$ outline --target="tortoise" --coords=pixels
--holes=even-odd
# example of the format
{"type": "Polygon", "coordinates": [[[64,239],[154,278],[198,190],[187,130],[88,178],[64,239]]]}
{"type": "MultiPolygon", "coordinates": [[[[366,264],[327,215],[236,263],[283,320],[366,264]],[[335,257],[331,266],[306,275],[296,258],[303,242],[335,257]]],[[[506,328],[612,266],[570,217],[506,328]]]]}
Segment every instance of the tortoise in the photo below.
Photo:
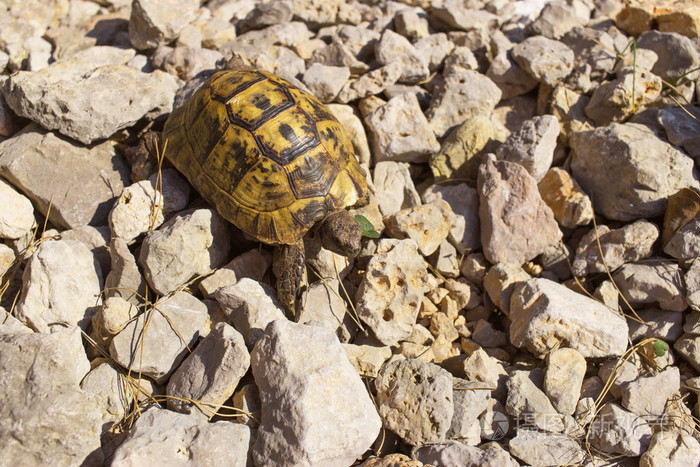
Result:
{"type": "Polygon", "coordinates": [[[175,109],[165,123],[161,138],[166,141],[165,156],[190,182],[197,191],[227,220],[252,238],[280,249],[279,275],[276,286],[278,298],[288,314],[296,314],[297,298],[305,262],[303,237],[311,230],[318,235],[323,247],[344,256],[356,256],[360,249],[361,229],[346,208],[366,205],[369,199],[365,172],[356,159],[351,142],[343,127],[322,102],[278,76],[264,71],[249,70],[215,72],[184,105],[175,109]]]}

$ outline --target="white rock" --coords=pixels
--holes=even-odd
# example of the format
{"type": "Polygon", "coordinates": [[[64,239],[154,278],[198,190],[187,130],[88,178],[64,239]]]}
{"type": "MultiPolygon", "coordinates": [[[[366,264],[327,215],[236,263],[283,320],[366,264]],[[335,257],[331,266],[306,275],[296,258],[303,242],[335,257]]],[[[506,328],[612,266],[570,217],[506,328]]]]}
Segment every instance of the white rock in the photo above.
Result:
{"type": "Polygon", "coordinates": [[[377,392],[377,401],[384,425],[395,433],[407,443],[414,446],[424,444],[443,442],[450,426],[454,411],[452,377],[447,371],[433,364],[414,359],[390,361],[381,369],[375,381],[377,392]]]}
{"type": "Polygon", "coordinates": [[[550,39],[543,36],[533,36],[526,39],[515,46],[512,51],[512,55],[514,60],[531,75],[542,82],[552,86],[566,78],[571,72],[574,60],[574,52],[562,42],[550,39]]]}
{"type": "Polygon", "coordinates": [[[380,40],[376,42],[375,49],[376,60],[382,65],[386,65],[397,62],[402,65],[402,72],[398,80],[405,83],[414,84],[424,80],[429,76],[430,72],[428,68],[428,64],[424,57],[411,43],[408,39],[390,29],[386,29],[382,34],[380,40]]]}
{"type": "Polygon", "coordinates": [[[281,304],[277,301],[276,293],[272,287],[248,278],[243,278],[234,284],[220,288],[214,293],[213,297],[221,306],[224,313],[237,331],[242,334],[248,348],[252,349],[254,344],[258,340],[269,323],[273,321],[286,319],[281,304]]]}
{"type": "Polygon", "coordinates": [[[383,215],[390,215],[401,210],[419,206],[421,203],[420,197],[415,188],[406,164],[390,161],[383,161],[376,163],[373,174],[373,181],[375,188],[375,194],[380,210],[383,215]]]}
{"type": "Polygon", "coordinates": [[[479,417],[487,410],[491,396],[490,391],[484,389],[484,383],[464,380],[459,378],[454,378],[453,385],[453,394],[454,412],[450,428],[446,436],[448,438],[472,445],[480,444],[481,440],[481,429],[479,421],[479,417]],[[469,442],[473,428],[477,428],[475,443],[469,442]]]}
{"type": "Polygon", "coordinates": [[[161,295],[165,295],[175,290],[197,275],[208,273],[213,269],[223,265],[227,258],[231,247],[228,237],[230,225],[212,209],[195,209],[179,214],[165,223],[157,230],[149,234],[143,241],[138,263],[142,266],[145,278],[154,290],[161,295]]]}
{"type": "Polygon", "coordinates": [[[225,286],[234,284],[239,280],[243,278],[250,278],[256,281],[261,281],[272,261],[272,255],[266,250],[262,250],[258,248],[254,248],[237,256],[230,262],[202,280],[199,284],[199,288],[205,297],[209,297],[220,288],[225,286]]]}
{"type": "Polygon", "coordinates": [[[383,364],[392,356],[391,347],[387,346],[376,347],[369,345],[342,344],[343,348],[348,356],[349,360],[356,370],[361,376],[376,377],[383,364]]]}
{"type": "Polygon", "coordinates": [[[376,162],[388,160],[402,162],[427,162],[429,155],[438,151],[440,146],[421,109],[415,94],[411,93],[405,93],[392,98],[386,103],[373,111],[365,117],[365,122],[371,132],[372,140],[376,162]]]}
{"type": "Polygon", "coordinates": [[[308,86],[312,93],[323,102],[329,102],[333,101],[340,91],[342,87],[350,76],[350,69],[347,67],[341,67],[329,66],[318,63],[314,63],[305,71],[303,79],[304,83],[308,86]]]}
{"type": "Polygon", "coordinates": [[[418,253],[416,242],[410,239],[402,240],[384,239],[379,242],[376,253],[367,266],[366,272],[356,294],[356,306],[358,315],[363,322],[367,324],[379,341],[386,345],[391,345],[411,335],[420,307],[422,297],[427,290],[428,273],[426,263],[418,253]]]}
{"type": "Polygon", "coordinates": [[[198,0],[135,0],[132,6],[129,24],[129,34],[132,45],[138,49],[152,49],[163,43],[169,43],[176,39],[187,25],[195,19],[195,14],[200,6],[198,0]]]}
{"type": "Polygon", "coordinates": [[[700,256],[700,225],[700,215],[697,215],[679,228],[668,241],[664,247],[663,251],[671,257],[683,260],[691,260],[696,257],[700,256]]]}
{"type": "Polygon", "coordinates": [[[509,376],[503,363],[487,354],[483,349],[478,349],[467,358],[464,363],[465,378],[471,381],[480,381],[493,390],[492,397],[502,399],[506,396],[507,391],[506,386],[509,376]]]}
{"type": "Polygon", "coordinates": [[[697,464],[700,457],[700,442],[692,436],[686,433],[667,430],[661,430],[653,436],[648,448],[642,455],[639,462],[640,467],[682,467],[690,465],[697,464]]]}
{"type": "Polygon", "coordinates": [[[691,264],[685,275],[685,281],[687,293],[686,299],[688,304],[693,310],[700,311],[700,260],[694,259],[691,264]]]}
{"type": "Polygon", "coordinates": [[[153,406],[141,414],[124,441],[115,451],[110,465],[122,467],[149,464],[183,465],[189,463],[200,465],[221,465],[245,467],[247,463],[249,444],[251,436],[250,428],[244,425],[223,421],[210,423],[198,416],[181,414],[153,406]]]}
{"type": "Polygon", "coordinates": [[[0,238],[12,239],[16,239],[28,234],[36,224],[34,216],[34,210],[31,201],[26,197],[19,193],[8,183],[0,177],[0,238]]]}
{"type": "Polygon", "coordinates": [[[581,393],[581,387],[586,371],[586,362],[583,356],[579,352],[574,349],[568,348],[561,348],[552,351],[548,354],[546,370],[543,389],[559,413],[564,414],[573,415],[581,393]]]}
{"type": "Polygon", "coordinates": [[[23,276],[23,293],[17,304],[17,315],[19,319],[36,331],[47,333],[61,329],[66,325],[77,325],[86,330],[92,317],[100,303],[100,294],[103,282],[101,269],[90,250],[83,244],[75,240],[57,240],[42,242],[27,263],[23,276]]]}
{"type": "Polygon", "coordinates": [[[317,281],[310,285],[306,294],[302,300],[303,310],[300,317],[297,321],[301,324],[309,324],[324,327],[334,333],[341,342],[349,342],[355,335],[356,327],[349,313],[340,284],[336,278],[322,281],[317,281]]]}
{"type": "Polygon", "coordinates": [[[253,452],[255,464],[344,466],[352,463],[369,448],[380,431],[381,421],[362,381],[352,366],[336,337],[329,331],[319,327],[303,325],[284,320],[276,320],[269,325],[251,353],[251,366],[260,394],[262,405],[261,421],[253,452]]]}
{"type": "Polygon", "coordinates": [[[118,334],[114,337],[109,348],[110,356],[123,367],[150,377],[160,384],[164,383],[187,355],[188,349],[192,349],[204,329],[208,314],[206,306],[187,292],[179,292],[155,303],[154,307],[131,322],[118,334]]]}
{"type": "Polygon", "coordinates": [[[140,271],[136,261],[126,242],[119,238],[114,238],[110,240],[109,249],[111,262],[111,266],[108,274],[105,280],[105,297],[119,297],[135,305],[142,303],[147,295],[147,284],[140,271]]]}
{"type": "Polygon", "coordinates": [[[532,373],[528,371],[515,371],[507,383],[508,393],[506,404],[507,413],[518,420],[523,420],[541,430],[550,433],[561,433],[565,428],[563,417],[557,412],[544,392],[534,384],[532,373]]]}
{"type": "Polygon", "coordinates": [[[666,406],[667,400],[680,390],[680,373],[678,367],[671,367],[652,376],[642,377],[630,382],[622,388],[622,398],[621,405],[633,413],[644,416],[653,415],[662,415],[666,406]]]}
{"type": "Polygon", "coordinates": [[[577,465],[583,462],[585,458],[585,453],[576,441],[565,435],[552,433],[546,433],[530,429],[522,428],[518,428],[516,436],[509,441],[508,446],[511,454],[521,460],[526,464],[535,467],[542,467],[552,465],[559,465],[566,464],[577,465]]]}
{"type": "Polygon", "coordinates": [[[226,323],[218,323],[207,336],[197,346],[194,350],[181,364],[169,380],[167,387],[167,394],[173,398],[168,399],[168,408],[177,412],[198,414],[210,419],[216,414],[219,405],[223,404],[234,392],[240,380],[247,371],[250,365],[250,356],[240,333],[226,323]],[[190,399],[201,402],[202,406],[190,403],[183,399],[190,399]]]}
{"type": "Polygon", "coordinates": [[[462,466],[503,467],[518,467],[518,462],[502,449],[484,449],[472,446],[468,446],[458,442],[449,442],[442,444],[436,444],[421,446],[413,450],[413,457],[426,465],[445,466],[451,465],[462,466]]]}
{"type": "Polygon", "coordinates": [[[98,410],[80,389],[78,385],[90,368],[82,343],[80,329],[76,327],[62,328],[52,334],[32,333],[0,333],[0,366],[2,373],[0,380],[0,440],[0,451],[5,464],[10,459],[17,465],[103,465],[103,455],[99,445],[102,432],[102,418],[98,410]]]}
{"type": "Polygon", "coordinates": [[[153,119],[172,110],[172,101],[179,84],[177,78],[164,72],[157,70],[152,73],[144,73],[124,64],[133,57],[134,51],[106,47],[93,47],[38,71],[21,71],[14,75],[6,83],[3,90],[7,104],[19,115],[41,124],[45,128],[58,131],[85,144],[108,138],[121,129],[129,127],[144,117],[153,119]],[[105,89],[120,89],[119,93],[105,93],[105,89]]]}
{"type": "Polygon", "coordinates": [[[442,199],[449,204],[453,214],[452,219],[452,227],[447,237],[460,253],[479,249],[481,245],[480,232],[480,224],[478,211],[479,207],[478,191],[464,182],[457,185],[449,185],[437,184],[429,186],[423,193],[422,198],[425,203],[432,203],[438,199],[442,199]]]}
{"type": "Polygon", "coordinates": [[[564,286],[550,280],[534,278],[516,287],[511,298],[510,316],[512,321],[510,328],[510,338],[513,345],[526,348],[537,356],[543,356],[566,340],[568,346],[577,350],[586,358],[622,355],[627,347],[628,328],[624,318],[597,301],[572,291],[564,286]]]}
{"type": "Polygon", "coordinates": [[[108,362],[104,361],[94,367],[85,377],[80,384],[82,390],[90,401],[100,411],[104,423],[103,430],[107,429],[124,417],[132,402],[133,398],[133,393],[127,387],[126,381],[122,374],[113,367],[108,362]]]}
{"type": "Polygon", "coordinates": [[[510,307],[511,297],[516,286],[532,278],[533,277],[520,267],[509,263],[497,263],[488,270],[483,279],[483,286],[492,302],[503,311],[506,315],[510,316],[510,307]]]}

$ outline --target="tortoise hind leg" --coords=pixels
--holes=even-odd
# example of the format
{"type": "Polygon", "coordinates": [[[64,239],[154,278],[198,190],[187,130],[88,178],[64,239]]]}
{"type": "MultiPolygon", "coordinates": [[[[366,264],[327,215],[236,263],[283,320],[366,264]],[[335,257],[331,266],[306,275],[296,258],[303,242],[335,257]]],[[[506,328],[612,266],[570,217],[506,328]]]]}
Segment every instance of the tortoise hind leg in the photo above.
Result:
{"type": "Polygon", "coordinates": [[[305,261],[305,254],[303,240],[297,243],[290,245],[283,245],[280,247],[279,268],[279,275],[276,286],[278,298],[282,304],[288,317],[293,317],[298,320],[296,315],[297,303],[297,296],[300,287],[305,261]]]}

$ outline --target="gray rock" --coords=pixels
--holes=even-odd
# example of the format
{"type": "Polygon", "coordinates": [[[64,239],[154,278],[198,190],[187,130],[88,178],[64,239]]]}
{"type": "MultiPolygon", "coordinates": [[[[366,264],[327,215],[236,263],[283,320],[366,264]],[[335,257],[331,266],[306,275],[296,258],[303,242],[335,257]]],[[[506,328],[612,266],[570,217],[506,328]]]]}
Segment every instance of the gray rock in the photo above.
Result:
{"type": "Polygon", "coordinates": [[[663,414],[668,399],[680,390],[680,373],[678,367],[671,367],[652,376],[644,377],[640,377],[624,386],[621,391],[622,397],[621,405],[633,413],[643,416],[663,414]]]}
{"type": "Polygon", "coordinates": [[[114,296],[105,298],[103,305],[96,311],[92,318],[92,328],[90,336],[104,349],[108,349],[114,336],[118,334],[128,323],[138,315],[138,310],[135,305],[118,296],[114,296]]]}
{"type": "Polygon", "coordinates": [[[657,303],[661,309],[673,311],[682,311],[686,309],[687,305],[679,266],[674,262],[663,260],[641,263],[631,263],[623,265],[612,277],[622,293],[630,304],[652,304],[657,303]]]}
{"type": "Polygon", "coordinates": [[[573,415],[581,392],[581,388],[586,371],[586,363],[585,359],[579,352],[574,349],[568,348],[560,348],[552,351],[548,354],[546,370],[543,389],[558,412],[562,414],[573,415]]]}
{"type": "Polygon", "coordinates": [[[147,292],[147,284],[140,271],[133,255],[129,249],[127,243],[123,239],[117,238],[112,238],[109,245],[109,249],[111,261],[111,266],[108,274],[105,280],[105,297],[120,297],[136,305],[145,301],[147,292]]]}
{"type": "Polygon", "coordinates": [[[668,311],[652,308],[650,309],[638,310],[637,314],[644,322],[643,324],[634,319],[628,318],[629,334],[631,340],[635,342],[645,338],[652,338],[661,339],[670,342],[676,341],[683,334],[683,313],[679,313],[674,311],[668,311]]]}
{"type": "Polygon", "coordinates": [[[222,61],[224,57],[219,51],[196,47],[181,46],[171,47],[160,45],[150,57],[153,66],[183,80],[188,81],[192,79],[204,71],[216,69],[216,63],[222,61]]]}
{"type": "Polygon", "coordinates": [[[0,333],[7,333],[11,334],[16,333],[33,333],[34,331],[25,325],[15,317],[6,311],[4,308],[0,307],[0,333]]]}
{"type": "Polygon", "coordinates": [[[123,419],[133,400],[133,393],[126,389],[126,382],[121,373],[105,360],[96,360],[93,364],[94,368],[84,377],[80,384],[81,389],[91,403],[98,409],[102,416],[103,424],[102,429],[103,433],[115,423],[123,419]]]}
{"type": "Polygon", "coordinates": [[[698,214],[678,229],[668,241],[664,247],[663,252],[675,258],[685,260],[690,260],[700,256],[700,214],[698,214]]]}
{"type": "Polygon", "coordinates": [[[511,298],[510,309],[511,324],[510,329],[510,338],[513,345],[526,348],[537,356],[543,356],[564,341],[572,348],[577,350],[586,358],[594,357],[619,356],[626,352],[628,329],[625,319],[602,304],[586,296],[577,293],[557,283],[546,279],[534,278],[516,287],[511,298]]]}
{"type": "Polygon", "coordinates": [[[549,433],[561,433],[565,428],[563,417],[557,412],[544,392],[532,381],[538,377],[527,371],[515,371],[513,375],[507,382],[508,393],[506,404],[507,413],[525,425],[530,425],[549,433]]]}
{"type": "Polygon", "coordinates": [[[604,225],[598,225],[597,229],[592,229],[585,235],[580,240],[572,266],[574,275],[581,277],[593,273],[606,272],[606,268],[612,272],[624,264],[647,258],[652,254],[654,242],[659,238],[659,228],[654,224],[645,220],[639,220],[614,230],[604,225]],[[603,254],[601,260],[601,249],[603,254]]]}
{"type": "Polygon", "coordinates": [[[455,185],[433,184],[423,192],[422,198],[425,203],[432,203],[440,198],[449,204],[453,215],[451,221],[452,225],[448,237],[459,253],[463,254],[480,248],[480,224],[478,214],[478,191],[465,183],[455,185]]]}
{"type": "Polygon", "coordinates": [[[429,123],[435,134],[439,138],[443,137],[449,129],[477,115],[489,116],[501,98],[501,92],[497,85],[487,77],[473,70],[455,72],[445,77],[443,81],[435,91],[431,104],[426,113],[429,123]]]}
{"type": "Polygon", "coordinates": [[[31,201],[26,197],[18,192],[8,183],[0,178],[0,220],[0,238],[11,239],[17,239],[28,234],[36,224],[33,207],[31,201]]]}
{"type": "MultiPolygon", "coordinates": [[[[491,397],[491,392],[484,389],[484,383],[464,380],[456,377],[453,382],[453,395],[454,411],[451,424],[446,436],[448,439],[455,440],[469,444],[473,443],[466,443],[469,438],[471,429],[474,425],[479,426],[479,417],[488,409],[488,402],[491,397]]],[[[480,444],[481,438],[479,429],[477,439],[475,444],[480,444]]]]}
{"type": "Polygon", "coordinates": [[[244,20],[239,24],[242,32],[252,29],[259,29],[276,24],[286,23],[292,20],[294,12],[292,2],[284,1],[275,1],[256,5],[246,16],[244,20]]]}
{"type": "Polygon", "coordinates": [[[342,344],[351,364],[360,375],[375,378],[384,363],[392,357],[391,347],[387,346],[378,347],[369,345],[342,344]]]}
{"type": "Polygon", "coordinates": [[[437,70],[442,64],[445,58],[450,52],[454,48],[454,44],[448,39],[446,33],[435,33],[418,40],[413,43],[414,47],[423,55],[428,64],[429,70],[432,72],[437,70]]]}
{"type": "Polygon", "coordinates": [[[357,328],[353,321],[352,315],[348,312],[349,308],[344,298],[344,293],[337,279],[326,279],[314,282],[310,285],[306,294],[302,301],[304,308],[297,322],[304,324],[309,324],[324,327],[334,333],[342,343],[351,341],[355,334],[357,328]]]}
{"type": "Polygon", "coordinates": [[[411,335],[420,307],[422,297],[428,288],[427,283],[428,279],[427,264],[419,254],[417,244],[412,239],[398,240],[385,239],[379,241],[376,253],[367,265],[366,272],[356,294],[356,307],[359,318],[369,327],[380,342],[385,345],[392,345],[411,335]]]}
{"type": "Polygon", "coordinates": [[[529,25],[529,30],[534,34],[557,40],[561,38],[568,32],[575,27],[584,26],[590,18],[590,11],[588,15],[579,14],[575,7],[562,1],[546,3],[537,19],[529,25]]]}
{"type": "MultiPolygon", "coordinates": [[[[272,261],[272,255],[269,251],[256,248],[254,248],[237,256],[230,262],[199,282],[199,289],[205,297],[209,297],[220,288],[228,285],[232,285],[243,278],[248,278],[258,281],[262,281],[264,275],[270,266],[272,261]]],[[[308,257],[309,251],[307,247],[306,252],[308,257]]]]}
{"type": "Polygon", "coordinates": [[[696,311],[700,311],[700,260],[693,260],[684,277],[687,293],[686,300],[691,309],[696,311]]]}
{"type": "Polygon", "coordinates": [[[341,67],[324,65],[320,63],[314,63],[305,71],[303,79],[304,83],[315,96],[319,98],[322,102],[330,102],[334,100],[350,76],[350,69],[346,66],[341,67]]]}
{"type": "Polygon", "coordinates": [[[46,333],[53,332],[68,325],[77,325],[86,330],[100,302],[100,294],[103,283],[101,268],[88,248],[77,240],[53,240],[41,243],[27,263],[23,276],[23,292],[17,304],[17,315],[20,320],[36,331],[46,333]]]}
{"type": "Polygon", "coordinates": [[[278,301],[274,289],[266,284],[261,283],[249,278],[242,278],[234,284],[219,288],[213,295],[214,299],[221,305],[223,312],[238,332],[242,334],[248,348],[252,349],[254,344],[258,340],[269,323],[275,320],[282,320],[286,319],[281,305],[278,301]]]}
{"type": "Polygon", "coordinates": [[[558,84],[552,89],[551,94],[547,100],[547,112],[552,114],[558,118],[560,122],[560,141],[564,143],[568,143],[570,137],[573,132],[593,129],[592,125],[589,121],[585,113],[585,109],[591,99],[587,96],[574,90],[570,89],[563,84],[558,84]]]}
{"type": "Polygon", "coordinates": [[[673,347],[675,351],[685,359],[696,371],[700,371],[700,335],[697,335],[686,333],[674,343],[673,347]]]}
{"type": "Polygon", "coordinates": [[[385,216],[393,214],[401,210],[419,206],[422,203],[420,197],[413,183],[407,164],[391,161],[382,161],[376,163],[373,173],[373,182],[375,189],[375,196],[381,213],[385,216]]]}
{"type": "Polygon", "coordinates": [[[171,42],[178,38],[183,29],[196,18],[196,13],[200,6],[198,0],[136,0],[132,5],[131,14],[129,22],[129,35],[131,43],[136,49],[152,49],[161,44],[171,42]]]}
{"type": "Polygon", "coordinates": [[[380,65],[386,65],[396,62],[400,63],[402,67],[402,72],[398,80],[403,83],[414,84],[425,80],[429,75],[428,63],[423,56],[406,38],[390,29],[385,29],[375,47],[375,56],[380,65]]]}
{"type": "Polygon", "coordinates": [[[507,393],[507,389],[506,385],[509,378],[509,375],[503,363],[487,354],[483,349],[478,349],[471,354],[464,362],[464,366],[465,378],[471,381],[481,381],[492,390],[492,397],[503,400],[507,393]]]}
{"type": "Polygon", "coordinates": [[[159,384],[165,383],[203,333],[208,315],[206,306],[187,292],[178,292],[166,299],[162,299],[155,303],[155,307],[128,324],[121,332],[114,337],[109,348],[110,356],[123,367],[152,378],[159,384]]]}
{"type": "Polygon", "coordinates": [[[390,361],[381,369],[375,381],[377,392],[377,401],[384,425],[395,433],[408,444],[415,445],[443,442],[450,427],[454,412],[453,395],[453,378],[447,371],[433,364],[414,359],[390,361]]]}
{"type": "Polygon", "coordinates": [[[540,255],[548,246],[557,242],[562,235],[550,209],[540,197],[535,179],[520,165],[505,161],[497,161],[494,156],[489,154],[480,168],[477,186],[480,201],[479,212],[481,224],[481,238],[485,256],[491,263],[505,262],[519,265],[540,255]]]}
{"type": "Polygon", "coordinates": [[[68,229],[87,224],[96,225],[106,225],[107,217],[115,199],[129,183],[129,170],[117,152],[113,141],[108,141],[88,148],[75,145],[51,132],[47,132],[35,125],[29,125],[23,131],[0,143],[0,174],[33,201],[35,207],[45,216],[49,214],[49,221],[57,227],[68,229]]]}
{"type": "Polygon", "coordinates": [[[20,72],[12,76],[5,84],[3,91],[6,102],[16,114],[30,119],[48,129],[53,130],[87,144],[110,137],[119,130],[131,126],[143,117],[154,119],[170,111],[175,93],[179,86],[178,80],[173,76],[159,71],[144,73],[125,65],[134,53],[110,47],[93,47],[70,58],[57,62],[42,70],[31,72],[20,72]],[[120,93],[105,93],[105,89],[120,89],[120,93]]]}
{"type": "Polygon", "coordinates": [[[230,224],[212,209],[195,209],[180,213],[165,223],[157,230],[149,234],[143,241],[138,261],[143,269],[145,278],[154,290],[161,295],[165,295],[179,288],[195,276],[205,274],[223,265],[228,257],[231,246],[228,240],[230,224]]]}
{"type": "Polygon", "coordinates": [[[240,333],[226,323],[218,323],[182,363],[173,374],[167,385],[168,402],[168,408],[177,412],[197,414],[209,419],[213,417],[219,408],[234,392],[239,382],[250,366],[250,356],[240,333]],[[183,399],[191,399],[199,402],[203,405],[191,403],[183,399]]]}
{"type": "Polygon", "coordinates": [[[435,251],[429,256],[428,260],[436,272],[446,278],[455,278],[459,276],[459,260],[461,255],[458,255],[456,248],[451,243],[446,240],[443,240],[435,251]]]}
{"type": "MultiPolygon", "coordinates": [[[[700,54],[689,38],[675,32],[648,31],[641,34],[637,42],[637,48],[653,50],[658,55],[658,59],[651,71],[655,74],[668,81],[673,80],[686,73],[697,68],[700,63],[700,54]]],[[[692,80],[697,78],[698,74],[697,70],[687,77],[692,80]]]]}
{"type": "Polygon", "coordinates": [[[407,93],[392,98],[386,103],[373,111],[365,117],[365,122],[370,131],[376,163],[387,160],[402,162],[427,162],[429,156],[439,150],[440,146],[421,109],[415,94],[407,93]]]}
{"type": "Polygon", "coordinates": [[[98,410],[79,388],[80,381],[89,370],[89,364],[83,347],[79,327],[62,328],[51,335],[36,333],[0,334],[0,439],[0,456],[5,460],[11,459],[19,465],[80,465],[93,466],[102,465],[103,457],[100,447],[100,437],[102,430],[102,418],[98,410]]]}
{"type": "Polygon", "coordinates": [[[525,122],[517,132],[512,133],[496,152],[497,159],[517,163],[523,166],[536,181],[540,182],[550,168],[560,129],[558,119],[552,115],[539,115],[525,122]]]}
{"type": "Polygon", "coordinates": [[[696,106],[684,106],[682,107],[676,107],[664,108],[659,111],[659,119],[664,129],[669,142],[673,144],[681,147],[692,157],[697,161],[700,159],[700,122],[698,119],[700,116],[700,109],[696,106]]]}
{"type": "Polygon", "coordinates": [[[570,48],[561,42],[550,39],[543,36],[532,36],[513,47],[512,56],[515,61],[532,76],[541,82],[553,86],[560,82],[570,74],[572,70],[574,59],[574,53],[570,48]]]}
{"type": "Polygon", "coordinates": [[[284,320],[276,320],[269,325],[251,353],[252,372],[260,392],[262,407],[261,421],[253,452],[255,464],[296,465],[349,465],[370,447],[381,429],[381,421],[362,381],[352,366],[336,337],[329,331],[319,327],[303,325],[284,320]]]}
{"type": "Polygon", "coordinates": [[[571,139],[573,155],[571,163],[572,175],[592,198],[595,211],[610,219],[625,220],[654,217],[663,213],[667,204],[667,198],[684,187],[698,187],[698,173],[693,167],[692,159],[657,137],[652,130],[642,125],[632,123],[620,124],[615,123],[594,130],[574,133],[571,139]]]}
{"type": "Polygon", "coordinates": [[[591,445],[604,452],[618,454],[631,457],[638,456],[646,451],[652,437],[652,430],[648,423],[641,417],[625,410],[615,404],[609,403],[603,406],[591,426],[590,439],[591,445]]]}
{"type": "Polygon", "coordinates": [[[582,463],[585,457],[585,453],[578,443],[573,439],[563,434],[547,433],[525,428],[519,428],[515,437],[510,440],[508,445],[510,453],[527,464],[536,467],[544,467],[552,465],[570,464],[575,465],[582,463]]]}
{"type": "MultiPolygon", "coordinates": [[[[614,398],[618,399],[622,397],[622,390],[631,382],[635,380],[639,377],[639,370],[634,362],[615,359],[609,359],[601,364],[598,371],[598,376],[603,383],[610,384],[610,393],[614,398]]],[[[599,393],[597,394],[588,394],[588,396],[598,396],[600,391],[593,391],[599,393]]]]}
{"type": "Polygon", "coordinates": [[[682,432],[666,430],[661,430],[655,434],[652,438],[648,448],[640,457],[639,464],[642,467],[682,467],[690,465],[697,464],[700,457],[700,442],[695,438],[689,434],[682,432]]]}
{"type": "Polygon", "coordinates": [[[426,37],[429,37],[429,24],[426,16],[422,9],[418,8],[414,9],[406,9],[398,11],[394,17],[394,25],[398,33],[412,41],[426,37]]]}
{"type": "Polygon", "coordinates": [[[141,463],[156,464],[181,465],[189,462],[199,465],[209,465],[222,464],[239,467],[245,467],[247,463],[249,444],[251,436],[250,428],[244,425],[225,421],[210,423],[198,416],[181,414],[153,406],[141,414],[129,432],[123,443],[116,449],[110,465],[124,467],[141,463]],[[188,457],[183,460],[183,453],[188,457]]]}
{"type": "MultiPolygon", "coordinates": [[[[337,37],[329,44],[314,50],[311,59],[312,62],[319,63],[327,66],[344,67],[348,67],[351,73],[360,74],[367,72],[370,66],[356,58],[352,50],[337,37]]],[[[396,66],[391,75],[392,79],[396,74],[395,82],[400,74],[400,69],[396,66]]],[[[363,86],[362,84],[358,84],[356,90],[363,86]]],[[[348,90],[348,97],[353,95],[348,90]]]]}
{"type": "Polygon", "coordinates": [[[430,10],[430,16],[432,20],[438,21],[449,28],[464,31],[469,31],[478,30],[484,28],[488,30],[495,28],[499,18],[495,14],[482,10],[465,8],[465,6],[453,7],[449,3],[445,5],[434,5],[430,10]]]}
{"type": "Polygon", "coordinates": [[[480,447],[468,446],[458,442],[449,442],[442,444],[435,444],[422,446],[415,448],[412,452],[412,456],[424,465],[447,466],[451,465],[467,467],[516,467],[520,464],[502,449],[487,449],[480,447]]]}
{"type": "Polygon", "coordinates": [[[518,65],[509,53],[504,51],[498,54],[491,62],[488,70],[486,74],[502,91],[502,99],[507,99],[528,93],[537,87],[539,81],[518,65]]]}

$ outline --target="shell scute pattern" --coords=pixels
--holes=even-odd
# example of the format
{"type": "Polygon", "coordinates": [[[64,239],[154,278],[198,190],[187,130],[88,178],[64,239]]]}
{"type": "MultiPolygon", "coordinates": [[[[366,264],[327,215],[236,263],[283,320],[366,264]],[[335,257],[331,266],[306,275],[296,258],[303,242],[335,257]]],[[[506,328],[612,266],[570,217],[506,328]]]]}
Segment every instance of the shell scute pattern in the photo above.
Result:
{"type": "Polygon", "coordinates": [[[322,103],[312,96],[271,73],[252,71],[216,72],[185,105],[174,110],[164,127],[163,136],[167,141],[166,157],[187,177],[195,188],[228,220],[250,235],[264,242],[274,244],[294,244],[319,220],[331,211],[365,202],[367,197],[365,174],[354,156],[352,146],[343,128],[322,103]]]}

